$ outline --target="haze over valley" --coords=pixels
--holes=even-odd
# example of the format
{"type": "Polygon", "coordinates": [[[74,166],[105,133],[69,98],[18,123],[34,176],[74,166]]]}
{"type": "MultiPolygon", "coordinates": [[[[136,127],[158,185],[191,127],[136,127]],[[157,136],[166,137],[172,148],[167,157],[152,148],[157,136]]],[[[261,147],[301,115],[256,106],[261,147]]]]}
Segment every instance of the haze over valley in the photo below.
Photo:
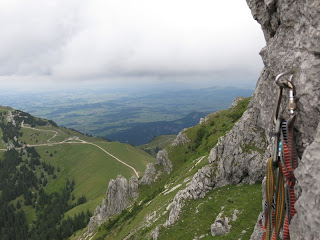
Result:
{"type": "Polygon", "coordinates": [[[249,97],[252,93],[252,89],[243,89],[231,87],[210,87],[208,88],[191,88],[184,90],[178,89],[174,90],[170,89],[138,89],[128,90],[121,89],[111,90],[107,88],[93,89],[93,88],[64,91],[48,91],[36,92],[21,91],[4,93],[0,95],[0,102],[4,105],[10,106],[27,112],[39,117],[53,120],[59,125],[74,129],[83,133],[131,144],[138,145],[147,143],[156,136],[168,134],[176,134],[184,128],[193,126],[198,123],[200,118],[212,112],[227,108],[237,96],[249,97]]]}

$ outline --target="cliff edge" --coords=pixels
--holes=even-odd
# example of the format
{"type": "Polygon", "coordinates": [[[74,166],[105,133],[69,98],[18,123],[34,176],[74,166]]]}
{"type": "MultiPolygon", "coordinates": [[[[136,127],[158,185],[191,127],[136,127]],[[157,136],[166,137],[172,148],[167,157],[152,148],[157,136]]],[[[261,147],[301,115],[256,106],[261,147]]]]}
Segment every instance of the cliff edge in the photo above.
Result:
{"type": "MultiPolygon", "coordinates": [[[[291,234],[291,239],[320,239],[320,234],[318,230],[320,223],[320,210],[319,205],[320,187],[320,177],[315,170],[320,165],[315,163],[315,158],[320,155],[319,140],[320,128],[319,124],[320,114],[319,98],[320,94],[320,85],[319,81],[320,71],[320,2],[316,0],[286,1],[264,0],[246,0],[253,16],[261,25],[266,41],[266,45],[260,53],[265,66],[258,81],[251,105],[246,116],[249,123],[254,122],[255,126],[264,129],[268,145],[268,149],[272,149],[274,139],[272,137],[273,125],[271,119],[272,109],[275,102],[276,90],[274,79],[278,74],[294,67],[298,69],[294,82],[296,88],[297,106],[297,117],[294,124],[295,140],[298,154],[301,159],[300,164],[295,173],[297,180],[297,192],[302,192],[295,206],[297,213],[290,224],[291,234]]],[[[285,104],[287,100],[283,99],[281,108],[283,117],[288,117],[285,104]]],[[[257,227],[251,239],[260,239],[259,229],[257,227]]],[[[267,151],[266,157],[271,151],[267,151]]]]}

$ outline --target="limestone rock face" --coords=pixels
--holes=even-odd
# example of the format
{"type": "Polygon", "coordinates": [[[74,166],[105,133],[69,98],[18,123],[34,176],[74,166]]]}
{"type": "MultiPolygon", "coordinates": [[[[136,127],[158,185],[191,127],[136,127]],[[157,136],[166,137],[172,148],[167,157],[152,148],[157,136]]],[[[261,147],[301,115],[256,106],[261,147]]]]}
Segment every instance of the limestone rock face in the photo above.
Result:
{"type": "Polygon", "coordinates": [[[145,185],[149,185],[153,182],[156,175],[156,170],[153,164],[152,163],[148,163],[146,167],[145,173],[144,174],[140,181],[140,184],[145,185]]]}
{"type": "Polygon", "coordinates": [[[217,188],[229,184],[233,184],[246,183],[251,184],[262,181],[265,171],[265,160],[271,152],[265,150],[267,147],[265,132],[261,127],[257,127],[256,122],[251,120],[257,119],[257,117],[254,109],[248,109],[243,115],[243,117],[236,123],[231,131],[224,136],[220,138],[218,143],[211,151],[209,157],[209,163],[216,164],[217,168],[216,173],[217,188]]]}
{"type": "Polygon", "coordinates": [[[161,165],[162,165],[165,171],[166,171],[169,175],[172,170],[173,166],[171,161],[170,160],[168,156],[168,153],[166,149],[162,149],[164,150],[160,150],[157,154],[156,160],[156,164],[161,165]]]}
{"type": "Polygon", "coordinates": [[[240,96],[236,98],[235,98],[232,104],[231,103],[231,107],[232,109],[236,107],[240,101],[244,99],[244,97],[240,96]]]}
{"type": "Polygon", "coordinates": [[[191,181],[185,189],[179,191],[174,198],[173,202],[168,205],[167,210],[170,210],[169,217],[163,226],[167,227],[170,226],[178,220],[181,210],[184,205],[185,200],[203,198],[208,191],[212,190],[215,184],[214,177],[214,169],[210,166],[205,166],[199,170],[193,177],[191,181]]]}
{"type": "Polygon", "coordinates": [[[135,175],[131,177],[129,181],[129,199],[131,199],[136,200],[138,197],[139,195],[138,184],[139,186],[138,179],[135,175]]]}
{"type": "MultiPolygon", "coordinates": [[[[266,40],[266,46],[261,50],[260,54],[265,65],[259,78],[248,109],[241,118],[227,134],[219,139],[218,144],[211,150],[209,158],[209,165],[200,170],[195,176],[191,184],[177,193],[172,203],[169,204],[170,215],[164,226],[169,226],[175,222],[179,216],[184,200],[193,199],[204,196],[209,189],[223,186],[227,184],[252,183],[263,181],[266,171],[266,161],[272,154],[274,142],[274,125],[272,119],[272,114],[276,99],[277,87],[274,83],[275,77],[282,72],[295,68],[297,72],[293,81],[296,88],[297,105],[296,118],[294,125],[295,142],[299,157],[303,156],[300,164],[296,171],[298,181],[296,186],[302,190],[300,200],[296,202],[297,213],[291,224],[291,228],[295,228],[292,234],[292,238],[299,239],[317,239],[320,212],[319,201],[319,175],[315,166],[315,158],[319,158],[320,154],[319,144],[315,139],[316,133],[320,131],[317,127],[320,119],[320,34],[320,1],[316,0],[286,1],[262,0],[247,0],[253,16],[261,24],[266,40]],[[215,174],[198,174],[205,169],[209,169],[215,174]],[[305,238],[304,234],[309,231],[310,238],[305,238]],[[310,145],[308,149],[304,154],[304,150],[310,145]],[[306,181],[302,180],[306,176],[306,181]]],[[[280,115],[287,120],[288,116],[287,104],[288,100],[288,92],[285,88],[281,102],[280,115]]],[[[261,231],[257,230],[252,234],[251,239],[261,239],[261,231]]]]}
{"type": "Polygon", "coordinates": [[[106,196],[103,200],[101,206],[99,206],[95,209],[94,216],[91,217],[88,227],[88,233],[92,232],[96,226],[100,225],[106,221],[107,221],[109,217],[119,213],[130,205],[130,203],[138,197],[138,180],[136,176],[131,177],[128,185],[128,180],[119,174],[116,180],[110,180],[107,191],[106,196]]]}
{"type": "Polygon", "coordinates": [[[298,184],[302,191],[302,194],[295,204],[295,207],[298,213],[293,218],[291,223],[290,228],[291,239],[296,240],[303,239],[302,236],[304,236],[304,239],[320,239],[320,233],[319,229],[320,225],[320,174],[319,176],[320,169],[320,165],[319,161],[320,157],[320,123],[317,130],[317,135],[315,139],[311,145],[307,147],[303,154],[299,168],[296,169],[295,174],[298,184]]]}
{"type": "Polygon", "coordinates": [[[184,145],[185,144],[189,142],[190,142],[190,140],[187,136],[185,132],[184,134],[185,129],[179,132],[179,133],[172,143],[172,146],[184,145]]]}
{"type": "MultiPolygon", "coordinates": [[[[290,225],[292,239],[319,239],[319,218],[320,214],[319,199],[319,182],[318,165],[315,160],[320,154],[319,142],[318,138],[320,130],[318,126],[320,118],[320,84],[319,80],[320,72],[320,1],[316,0],[286,1],[264,0],[246,0],[253,16],[261,25],[266,41],[266,45],[260,52],[265,66],[258,81],[248,112],[242,119],[247,118],[246,124],[261,128],[265,131],[268,147],[267,154],[272,148],[274,138],[268,133],[272,132],[273,126],[271,118],[273,104],[275,103],[276,87],[273,82],[276,76],[282,72],[296,67],[297,73],[293,80],[296,90],[296,95],[298,99],[296,120],[294,126],[296,147],[301,161],[295,172],[297,179],[296,189],[300,196],[296,204],[297,212],[290,225]]],[[[282,101],[281,114],[285,119],[289,116],[286,107],[288,93],[285,89],[282,101]]],[[[257,230],[252,234],[251,239],[261,239],[261,234],[257,230]]],[[[228,145],[221,142],[223,146],[228,145]]]]}

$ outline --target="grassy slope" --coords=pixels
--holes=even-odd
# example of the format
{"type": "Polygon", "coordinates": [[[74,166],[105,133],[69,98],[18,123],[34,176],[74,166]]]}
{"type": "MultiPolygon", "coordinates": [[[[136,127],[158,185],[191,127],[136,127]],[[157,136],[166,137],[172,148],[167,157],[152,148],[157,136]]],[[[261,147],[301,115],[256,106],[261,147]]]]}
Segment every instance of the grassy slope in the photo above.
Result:
{"type": "MultiPolygon", "coordinates": [[[[128,178],[134,175],[133,171],[105,153],[95,146],[87,144],[61,144],[50,146],[41,146],[35,147],[44,161],[54,166],[56,170],[60,167],[60,172],[57,172],[57,179],[49,178],[49,183],[46,188],[46,192],[60,191],[64,185],[67,178],[71,179],[74,178],[76,184],[73,193],[75,197],[75,201],[84,194],[88,200],[85,204],[78,206],[66,213],[66,216],[74,214],[89,209],[92,213],[96,206],[100,204],[105,194],[109,181],[116,178],[119,173],[128,178]]],[[[61,128],[50,127],[51,130],[60,130],[59,134],[54,138],[50,142],[60,141],[73,136],[79,136],[80,138],[89,142],[93,142],[108,151],[122,160],[136,168],[138,172],[143,172],[147,163],[155,161],[154,159],[144,152],[129,145],[115,142],[110,143],[103,140],[84,136],[74,131],[61,128]]],[[[24,133],[23,137],[32,135],[37,137],[33,138],[33,142],[38,141],[34,144],[48,143],[47,139],[53,136],[54,133],[38,131],[31,129],[23,129],[24,133]]]]}
{"type": "MultiPolygon", "coordinates": [[[[128,178],[135,174],[131,169],[117,161],[95,146],[87,144],[62,144],[54,145],[52,143],[62,141],[70,137],[76,136],[85,141],[97,144],[117,157],[136,168],[138,172],[143,173],[148,162],[154,162],[154,158],[142,151],[127,144],[123,144],[116,142],[108,142],[102,139],[85,136],[75,131],[69,129],[48,125],[46,126],[36,126],[37,129],[57,131],[59,133],[53,138],[54,132],[39,131],[34,129],[26,128],[21,128],[22,136],[19,140],[28,144],[52,144],[51,146],[37,146],[36,149],[40,155],[42,160],[50,164],[55,167],[56,180],[51,176],[46,176],[48,183],[44,190],[48,193],[61,190],[65,185],[66,179],[75,180],[75,187],[72,193],[75,197],[74,203],[84,194],[87,198],[87,202],[76,207],[67,212],[64,217],[88,210],[93,212],[96,206],[100,205],[107,189],[110,179],[115,179],[119,173],[128,178]]],[[[24,206],[23,201],[23,196],[20,196],[23,209],[26,213],[29,225],[36,216],[35,211],[31,206],[24,206]]],[[[0,128],[0,137],[2,137],[2,132],[0,128]]],[[[3,144],[3,149],[7,146],[3,144]]],[[[38,176],[41,174],[37,171],[38,176]]],[[[0,141],[0,148],[2,147],[0,141]]]]}
{"type": "Polygon", "coordinates": [[[198,199],[194,201],[189,201],[183,209],[179,219],[175,225],[169,228],[165,228],[160,233],[159,240],[164,239],[193,239],[202,235],[209,235],[205,239],[219,239],[232,240],[240,238],[245,239],[249,239],[255,225],[257,216],[261,208],[261,184],[257,184],[255,185],[243,185],[239,186],[231,185],[226,186],[219,189],[215,189],[209,193],[202,199],[198,199]],[[241,211],[237,215],[237,220],[234,222],[230,222],[232,227],[230,233],[223,236],[212,237],[210,233],[210,226],[214,221],[220,212],[224,211],[223,215],[231,218],[235,209],[241,211]],[[244,229],[245,233],[241,233],[244,229]]]}
{"type": "MultiPolygon", "coordinates": [[[[100,227],[94,239],[122,239],[129,235],[131,239],[143,239],[148,238],[157,225],[162,224],[167,220],[169,214],[165,209],[173,199],[176,193],[185,187],[187,183],[198,170],[208,163],[207,158],[211,149],[217,142],[219,137],[223,135],[232,128],[233,124],[241,117],[242,113],[246,110],[249,98],[240,102],[237,108],[221,111],[217,114],[210,114],[207,123],[190,128],[186,132],[191,142],[182,146],[174,147],[166,147],[169,153],[169,157],[173,163],[174,168],[171,175],[163,174],[150,186],[141,186],[138,202],[142,202],[141,207],[134,207],[131,215],[124,213],[118,216],[115,223],[109,222],[100,227]],[[180,186],[168,194],[164,194],[163,191],[172,190],[176,186],[180,186]],[[150,216],[151,220],[146,222],[146,216],[150,216]]],[[[251,233],[261,206],[261,185],[253,185],[251,186],[243,185],[241,186],[228,186],[210,191],[204,199],[199,199],[195,201],[188,201],[186,205],[182,210],[181,217],[178,222],[171,227],[160,231],[160,239],[192,239],[194,237],[209,233],[210,226],[214,221],[219,212],[221,212],[221,207],[225,206],[225,214],[230,217],[235,209],[242,211],[239,215],[238,219],[235,223],[231,223],[233,226],[231,233],[223,237],[207,237],[207,239],[238,239],[242,234],[245,240],[251,233]],[[198,216],[194,214],[197,205],[199,212],[198,216]],[[240,233],[244,230],[248,232],[244,234],[240,233]]]]}
{"type": "Polygon", "coordinates": [[[138,148],[139,148],[149,153],[153,156],[156,156],[157,152],[157,151],[155,150],[160,149],[160,150],[166,147],[173,142],[173,141],[176,137],[176,135],[163,135],[155,137],[150,143],[149,143],[138,146],[138,148]]]}

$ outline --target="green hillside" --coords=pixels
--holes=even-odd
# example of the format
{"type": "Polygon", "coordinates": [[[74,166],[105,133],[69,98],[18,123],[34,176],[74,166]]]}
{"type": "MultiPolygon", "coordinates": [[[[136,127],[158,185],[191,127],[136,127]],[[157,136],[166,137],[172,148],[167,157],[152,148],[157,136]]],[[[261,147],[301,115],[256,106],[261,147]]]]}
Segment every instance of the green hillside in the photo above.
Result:
{"type": "Polygon", "coordinates": [[[18,214],[11,224],[20,224],[25,221],[26,223],[19,234],[14,230],[10,233],[4,232],[4,239],[18,239],[28,232],[28,239],[45,239],[50,235],[50,231],[54,232],[51,238],[56,239],[68,237],[75,230],[85,227],[96,206],[100,205],[107,189],[109,181],[116,178],[119,173],[128,178],[135,174],[134,168],[138,175],[142,175],[147,164],[155,161],[153,157],[141,150],[126,144],[115,142],[108,142],[102,139],[89,137],[70,129],[59,127],[52,121],[36,118],[26,113],[5,108],[0,108],[0,163],[1,167],[0,176],[0,202],[2,206],[0,210],[0,223],[3,216],[18,214]],[[45,214],[49,218],[54,214],[48,224],[44,224],[38,221],[43,221],[45,214]],[[115,157],[132,167],[131,168],[118,161],[115,157]],[[69,225],[69,229],[62,229],[64,225],[69,225]],[[7,150],[7,146],[11,146],[11,151],[7,150]],[[54,210],[57,206],[60,210],[54,210]]]}
{"type": "MultiPolygon", "coordinates": [[[[208,157],[211,149],[217,143],[218,139],[231,129],[246,109],[250,99],[243,99],[234,109],[223,110],[207,116],[207,122],[188,129],[185,132],[191,141],[188,143],[176,147],[170,146],[166,147],[169,157],[173,164],[173,171],[169,174],[163,173],[158,177],[157,181],[148,186],[140,186],[140,194],[136,204],[131,209],[123,211],[120,215],[116,216],[98,228],[94,239],[150,239],[152,232],[158,226],[165,223],[169,216],[169,212],[166,208],[172,201],[178,191],[184,189],[198,170],[208,164],[208,157]]],[[[160,227],[160,234],[158,239],[193,239],[201,236],[205,239],[248,239],[252,231],[256,221],[256,217],[260,210],[261,206],[261,184],[255,185],[243,185],[239,186],[231,185],[210,191],[206,196],[195,201],[191,200],[187,201],[182,209],[179,220],[169,228],[160,227]],[[210,233],[210,226],[223,208],[224,215],[230,217],[236,208],[239,212],[237,221],[231,223],[232,227],[230,233],[222,237],[212,237],[210,233]]],[[[162,167],[156,166],[157,170],[162,167]]]]}
{"type": "Polygon", "coordinates": [[[163,135],[155,137],[150,143],[149,143],[138,146],[140,149],[155,157],[156,157],[158,151],[165,148],[167,146],[171,144],[176,137],[176,135],[163,135]]]}

